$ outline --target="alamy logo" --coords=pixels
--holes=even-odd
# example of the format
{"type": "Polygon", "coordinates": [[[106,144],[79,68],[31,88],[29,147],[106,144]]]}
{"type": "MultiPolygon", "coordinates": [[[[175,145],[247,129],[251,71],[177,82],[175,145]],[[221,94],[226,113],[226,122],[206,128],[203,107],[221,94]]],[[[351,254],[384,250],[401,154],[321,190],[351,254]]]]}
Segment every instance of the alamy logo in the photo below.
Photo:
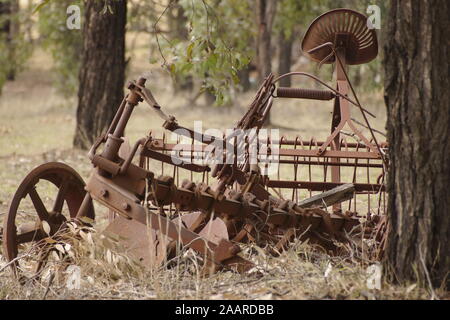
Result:
{"type": "Polygon", "coordinates": [[[373,264],[368,267],[366,271],[367,277],[368,275],[366,286],[367,284],[368,289],[372,289],[381,290],[382,267],[380,264],[373,264]]]}
{"type": "Polygon", "coordinates": [[[213,166],[219,164],[234,164],[240,166],[258,166],[262,175],[272,175],[278,172],[279,156],[279,130],[275,129],[261,129],[257,130],[254,128],[249,130],[235,129],[227,129],[224,131],[217,129],[209,129],[203,132],[202,121],[194,121],[194,140],[196,144],[192,144],[189,131],[181,128],[173,132],[173,140],[183,136],[183,140],[176,144],[171,153],[172,163],[176,165],[183,163],[190,163],[213,166]],[[197,149],[195,158],[193,157],[192,148],[197,149]],[[216,138],[225,136],[225,139],[216,138]],[[207,144],[202,146],[201,143],[207,144]]]}
{"type": "Polygon", "coordinates": [[[68,16],[67,20],[66,21],[66,25],[69,30],[80,30],[81,28],[81,10],[79,6],[77,5],[71,5],[67,8],[66,12],[68,16]]]}
{"type": "Polygon", "coordinates": [[[381,10],[379,6],[375,5],[369,5],[367,9],[367,14],[371,14],[370,15],[367,20],[367,27],[372,30],[373,29],[381,29],[381,10]]]}

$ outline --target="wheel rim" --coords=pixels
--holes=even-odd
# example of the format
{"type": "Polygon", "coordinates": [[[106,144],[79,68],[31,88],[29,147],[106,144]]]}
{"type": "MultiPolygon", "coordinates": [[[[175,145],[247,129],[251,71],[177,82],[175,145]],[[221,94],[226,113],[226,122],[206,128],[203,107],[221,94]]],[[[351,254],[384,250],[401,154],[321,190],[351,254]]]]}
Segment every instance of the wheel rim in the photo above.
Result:
{"type": "MultiPolygon", "coordinates": [[[[86,193],[83,180],[76,171],[62,163],[52,162],[39,166],[33,170],[24,178],[11,201],[8,214],[4,222],[3,235],[3,241],[4,253],[13,270],[15,276],[23,275],[28,278],[21,267],[17,258],[23,252],[30,249],[32,245],[37,244],[41,250],[36,257],[31,257],[23,264],[30,264],[30,260],[34,260],[35,266],[27,270],[34,276],[40,272],[48,257],[48,244],[41,240],[53,235],[65,226],[65,221],[75,217],[86,193]],[[46,221],[51,231],[46,234],[42,221],[46,221]],[[23,212],[19,209],[27,208],[23,212]]],[[[92,205],[86,216],[94,220],[94,211],[92,205]]]]}

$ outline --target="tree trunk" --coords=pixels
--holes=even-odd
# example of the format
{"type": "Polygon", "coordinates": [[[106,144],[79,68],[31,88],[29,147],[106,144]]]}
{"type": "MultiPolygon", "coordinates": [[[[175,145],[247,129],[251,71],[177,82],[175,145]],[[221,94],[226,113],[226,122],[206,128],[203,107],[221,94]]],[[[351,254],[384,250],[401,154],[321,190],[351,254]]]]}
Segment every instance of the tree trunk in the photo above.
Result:
{"type": "MultiPolygon", "coordinates": [[[[279,50],[278,73],[278,75],[289,73],[291,68],[293,36],[286,38],[284,32],[281,32],[279,36],[278,50],[279,50]]],[[[291,87],[291,77],[287,77],[280,80],[279,85],[283,87],[291,87]]]]}
{"type": "MultiPolygon", "coordinates": [[[[188,21],[183,8],[178,2],[180,0],[176,0],[177,4],[173,4],[169,13],[168,17],[171,35],[170,35],[172,39],[184,40],[188,40],[188,26],[187,28],[188,21]]],[[[192,91],[194,88],[194,83],[191,75],[184,76],[178,75],[174,79],[173,84],[174,92],[183,91],[192,91]]]]}
{"type": "Polygon", "coordinates": [[[238,71],[238,73],[240,89],[242,92],[246,92],[250,90],[251,85],[250,80],[250,68],[251,67],[247,66],[238,71]]]}
{"type": "Polygon", "coordinates": [[[79,82],[77,118],[77,124],[73,146],[85,149],[90,147],[95,139],[103,133],[111,121],[117,109],[123,98],[123,90],[125,78],[125,36],[126,14],[126,0],[110,1],[113,12],[101,13],[103,6],[103,1],[85,1],[85,12],[83,32],[83,51],[79,77],[79,82]]]}
{"type": "Polygon", "coordinates": [[[7,55],[10,62],[6,75],[5,79],[11,80],[13,67],[10,67],[15,64],[11,59],[12,37],[11,39],[12,31],[12,25],[11,21],[12,9],[12,1],[6,1],[4,2],[0,2],[0,33],[1,41],[4,41],[5,45],[5,49],[7,50],[7,55]]]}
{"type": "MultiPolygon", "coordinates": [[[[263,81],[272,71],[271,60],[272,60],[271,45],[271,33],[274,19],[276,12],[276,8],[277,0],[257,0],[256,12],[258,29],[257,42],[258,70],[258,78],[259,86],[263,81]]],[[[270,124],[270,115],[268,115],[266,124],[270,124]]]]}
{"type": "Polygon", "coordinates": [[[391,2],[389,22],[385,48],[385,98],[388,114],[387,130],[389,143],[390,165],[388,177],[388,189],[389,193],[388,210],[389,228],[385,264],[388,271],[399,281],[419,281],[424,284],[449,288],[450,252],[450,105],[450,93],[448,83],[450,70],[449,29],[450,3],[446,0],[425,0],[421,1],[403,0],[391,2]]]}

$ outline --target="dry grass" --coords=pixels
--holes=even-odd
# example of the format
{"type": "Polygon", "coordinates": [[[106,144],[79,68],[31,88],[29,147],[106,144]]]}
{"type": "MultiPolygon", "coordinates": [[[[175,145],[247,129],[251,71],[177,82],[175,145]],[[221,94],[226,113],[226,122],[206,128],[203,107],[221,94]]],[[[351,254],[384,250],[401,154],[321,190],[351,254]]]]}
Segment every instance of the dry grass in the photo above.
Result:
{"type": "MultiPolygon", "coordinates": [[[[189,251],[179,256],[176,267],[145,270],[127,257],[120,254],[114,241],[94,231],[80,241],[74,239],[74,233],[63,241],[72,245],[66,254],[71,256],[70,261],[56,261],[46,269],[41,281],[19,285],[11,276],[9,268],[2,268],[6,263],[0,253],[0,299],[245,299],[428,299],[430,294],[414,284],[395,286],[383,282],[382,290],[371,290],[367,288],[366,264],[353,262],[343,258],[332,258],[315,250],[308,244],[297,242],[279,258],[266,255],[262,249],[249,246],[244,248],[244,255],[257,264],[256,271],[244,275],[222,272],[207,278],[200,276],[197,259],[189,251]],[[67,287],[68,276],[66,268],[68,264],[79,266],[81,272],[80,289],[71,289],[67,287]]],[[[75,125],[75,99],[64,99],[56,94],[51,85],[51,62],[46,54],[38,51],[30,62],[30,68],[13,83],[8,83],[0,100],[0,223],[6,213],[8,204],[21,180],[35,166],[48,161],[61,161],[70,165],[85,178],[91,168],[84,152],[70,149],[75,125]]],[[[232,108],[193,107],[187,105],[185,97],[173,95],[166,75],[154,70],[149,84],[160,103],[168,113],[177,116],[185,126],[192,127],[195,120],[202,119],[204,128],[230,128],[243,113],[245,107],[252,97],[252,93],[241,96],[239,106],[232,108]]],[[[307,138],[312,135],[325,138],[329,130],[329,117],[333,106],[317,108],[306,102],[299,106],[292,101],[284,101],[276,106],[272,118],[275,127],[280,125],[283,133],[291,135],[298,133],[307,138]]],[[[132,141],[146,134],[149,128],[160,128],[161,121],[144,106],[137,110],[126,132],[132,141]]],[[[378,116],[374,125],[383,130],[385,118],[381,92],[363,96],[362,101],[378,116]]],[[[135,77],[143,71],[137,66],[144,63],[143,49],[138,47],[134,53],[134,59],[129,78],[135,77]]],[[[106,219],[106,209],[96,205],[97,222],[96,229],[101,231],[106,219]]]]}
{"type": "Polygon", "coordinates": [[[5,274],[0,275],[3,285],[0,291],[0,299],[26,298],[31,299],[193,299],[373,299],[425,299],[429,297],[428,293],[415,285],[395,286],[383,283],[382,290],[368,290],[366,283],[367,279],[365,267],[357,264],[345,262],[342,258],[332,258],[319,253],[306,243],[297,243],[279,257],[275,258],[265,254],[264,250],[250,246],[244,248],[244,256],[254,262],[256,266],[250,273],[243,275],[226,272],[222,272],[206,278],[200,275],[197,258],[189,251],[178,255],[175,267],[169,268],[163,267],[151,270],[144,269],[126,256],[119,254],[118,244],[113,239],[93,231],[89,233],[74,227],[72,232],[68,232],[60,243],[59,251],[65,252],[65,258],[60,254],[45,270],[40,281],[28,282],[21,286],[5,274]],[[78,277],[69,272],[75,266],[81,271],[78,277]],[[78,289],[71,289],[72,281],[79,281],[78,289]],[[74,235],[82,233],[82,241],[74,240],[74,235]]]}

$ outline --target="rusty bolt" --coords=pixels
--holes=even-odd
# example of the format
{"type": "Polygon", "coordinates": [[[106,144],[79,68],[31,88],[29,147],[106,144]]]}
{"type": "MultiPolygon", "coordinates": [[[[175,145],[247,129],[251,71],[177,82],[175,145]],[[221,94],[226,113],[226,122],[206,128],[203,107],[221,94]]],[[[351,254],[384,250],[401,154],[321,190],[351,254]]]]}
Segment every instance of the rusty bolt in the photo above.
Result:
{"type": "Polygon", "coordinates": [[[132,208],[131,207],[128,203],[124,202],[123,204],[122,202],[122,209],[126,211],[128,211],[132,208]]]}

